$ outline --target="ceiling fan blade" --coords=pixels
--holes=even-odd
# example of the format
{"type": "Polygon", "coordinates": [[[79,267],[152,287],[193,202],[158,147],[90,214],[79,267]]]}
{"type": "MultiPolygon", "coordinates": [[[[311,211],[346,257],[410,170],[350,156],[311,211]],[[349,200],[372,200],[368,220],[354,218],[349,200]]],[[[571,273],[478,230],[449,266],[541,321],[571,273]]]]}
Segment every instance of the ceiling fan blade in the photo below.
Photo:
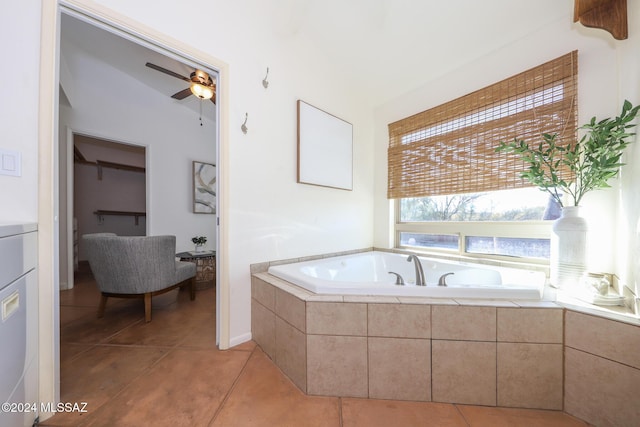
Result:
{"type": "Polygon", "coordinates": [[[181,100],[191,95],[191,90],[190,88],[186,88],[186,89],[179,91],[170,97],[178,100],[181,100]]]}
{"type": "Polygon", "coordinates": [[[156,65],[148,62],[145,65],[148,67],[161,72],[177,78],[191,83],[191,79],[188,78],[176,73],[172,71],[156,65]]]}

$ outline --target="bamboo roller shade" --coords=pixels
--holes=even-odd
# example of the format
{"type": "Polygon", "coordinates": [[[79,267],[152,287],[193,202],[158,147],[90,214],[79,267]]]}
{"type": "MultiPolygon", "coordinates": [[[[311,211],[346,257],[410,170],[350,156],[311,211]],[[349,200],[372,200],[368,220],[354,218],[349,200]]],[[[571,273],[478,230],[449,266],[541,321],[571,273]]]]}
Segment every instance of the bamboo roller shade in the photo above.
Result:
{"type": "MultiPolygon", "coordinates": [[[[538,145],[542,140],[541,133],[558,134],[556,142],[564,145],[576,143],[577,101],[577,50],[467,95],[388,125],[389,133],[388,164],[388,198],[420,197],[501,190],[532,186],[519,176],[528,166],[516,154],[494,151],[500,141],[510,142],[515,138],[538,145]]],[[[572,172],[565,170],[562,177],[569,177],[572,172]]]]}

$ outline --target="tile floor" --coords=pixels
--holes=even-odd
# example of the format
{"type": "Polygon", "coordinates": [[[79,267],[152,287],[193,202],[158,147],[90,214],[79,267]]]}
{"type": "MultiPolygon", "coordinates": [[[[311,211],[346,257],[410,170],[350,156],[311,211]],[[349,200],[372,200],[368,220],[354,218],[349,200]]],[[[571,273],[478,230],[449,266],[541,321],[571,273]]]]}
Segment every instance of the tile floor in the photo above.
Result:
{"type": "Polygon", "coordinates": [[[75,289],[61,292],[61,402],[86,402],[87,413],[60,413],[40,423],[41,426],[208,426],[216,427],[281,426],[327,426],[346,427],[367,426],[588,426],[583,422],[562,412],[512,409],[439,403],[305,396],[252,341],[226,351],[215,349],[215,295],[213,289],[199,290],[195,301],[190,301],[186,291],[175,291],[153,299],[153,321],[145,324],[142,300],[109,299],[104,319],[95,318],[99,295],[87,266],[83,266],[77,276],[75,289]]]}

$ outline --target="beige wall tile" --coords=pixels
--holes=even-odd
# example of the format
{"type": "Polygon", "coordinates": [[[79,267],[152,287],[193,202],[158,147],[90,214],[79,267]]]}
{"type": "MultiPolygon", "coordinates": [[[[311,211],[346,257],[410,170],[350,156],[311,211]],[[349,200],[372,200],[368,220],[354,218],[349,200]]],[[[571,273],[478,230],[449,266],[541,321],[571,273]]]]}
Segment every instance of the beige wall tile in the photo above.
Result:
{"type": "Polygon", "coordinates": [[[250,272],[251,274],[262,273],[267,272],[269,267],[269,262],[261,262],[263,263],[258,263],[250,264],[250,272]]]}
{"type": "Polygon", "coordinates": [[[497,340],[505,342],[555,343],[563,343],[563,309],[527,308],[497,308],[497,340]]]}
{"type": "Polygon", "coordinates": [[[567,310],[566,314],[565,341],[566,346],[581,350],[635,367],[640,369],[640,327],[603,318],[567,310]]]}
{"type": "Polygon", "coordinates": [[[337,303],[315,302],[307,302],[307,334],[345,335],[366,336],[367,332],[367,305],[359,303],[337,303]]]}
{"type": "Polygon", "coordinates": [[[432,306],[432,339],[439,339],[462,340],[492,341],[496,341],[496,307],[454,306],[432,306]]]}
{"type": "Polygon", "coordinates": [[[368,393],[367,337],[332,336],[322,335],[307,335],[307,392],[312,395],[340,396],[351,397],[367,397],[368,393]]]}
{"type": "Polygon", "coordinates": [[[368,309],[368,336],[389,337],[420,338],[430,338],[431,334],[431,307],[427,305],[389,304],[369,304],[368,309]]]}
{"type": "Polygon", "coordinates": [[[640,370],[624,365],[577,350],[565,348],[565,412],[598,426],[637,427],[640,419],[640,370]]]}
{"type": "Polygon", "coordinates": [[[384,399],[422,401],[431,401],[431,356],[430,339],[376,338],[369,338],[368,342],[369,372],[369,398],[384,399]]]}
{"type": "Polygon", "coordinates": [[[497,343],[497,406],[543,409],[561,410],[563,406],[563,349],[562,344],[499,343],[497,343]]]}
{"type": "Polygon", "coordinates": [[[306,335],[291,325],[280,318],[276,316],[275,325],[275,340],[276,344],[275,357],[275,361],[278,367],[304,392],[306,392],[306,335]]]}
{"type": "Polygon", "coordinates": [[[268,283],[256,277],[252,276],[251,281],[251,288],[252,294],[250,295],[268,309],[275,312],[275,292],[276,288],[268,283]]]}
{"type": "Polygon", "coordinates": [[[432,340],[432,400],[436,402],[444,402],[496,406],[496,342],[446,341],[432,340]]]}
{"type": "Polygon", "coordinates": [[[306,327],[306,303],[294,296],[280,289],[276,289],[275,296],[275,311],[277,315],[288,322],[299,330],[305,333],[306,327]]]}
{"type": "Polygon", "coordinates": [[[256,341],[256,342],[271,359],[275,359],[275,314],[254,299],[252,299],[251,310],[252,339],[256,341]]]}

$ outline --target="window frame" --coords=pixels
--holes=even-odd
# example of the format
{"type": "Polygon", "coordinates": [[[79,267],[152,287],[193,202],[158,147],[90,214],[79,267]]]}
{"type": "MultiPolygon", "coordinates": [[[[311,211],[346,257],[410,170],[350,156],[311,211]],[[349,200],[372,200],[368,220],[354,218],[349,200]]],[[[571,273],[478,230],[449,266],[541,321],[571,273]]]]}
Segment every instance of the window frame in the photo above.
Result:
{"type": "Polygon", "coordinates": [[[401,221],[400,208],[402,199],[393,199],[394,209],[394,248],[406,249],[421,253],[477,260],[490,260],[516,262],[529,264],[548,265],[549,260],[530,257],[523,257],[466,252],[466,236],[483,237],[532,238],[551,239],[553,220],[506,221],[401,221]],[[458,249],[454,250],[442,248],[401,245],[399,236],[403,232],[433,234],[442,234],[457,235],[459,239],[458,249]]]}

